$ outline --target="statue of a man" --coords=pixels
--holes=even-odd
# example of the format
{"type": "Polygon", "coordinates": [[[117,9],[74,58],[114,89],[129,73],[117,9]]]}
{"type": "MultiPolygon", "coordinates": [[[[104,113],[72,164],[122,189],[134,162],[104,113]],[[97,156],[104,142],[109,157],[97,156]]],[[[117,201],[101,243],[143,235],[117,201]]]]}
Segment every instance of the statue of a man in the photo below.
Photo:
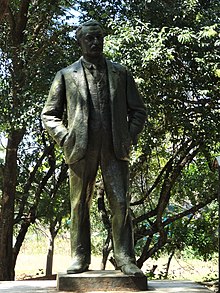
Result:
{"type": "Polygon", "coordinates": [[[90,224],[89,209],[98,168],[101,168],[104,185],[112,216],[112,230],[114,255],[117,265],[125,275],[143,276],[143,272],[136,266],[134,250],[132,222],[129,209],[128,186],[128,171],[129,151],[131,144],[137,143],[137,136],[142,130],[146,117],[146,111],[143,102],[138,93],[133,77],[124,66],[107,60],[103,54],[103,44],[105,34],[101,25],[97,21],[91,20],[80,25],[75,34],[82,51],[82,57],[71,65],[59,71],[56,75],[51,87],[50,92],[42,113],[42,120],[48,132],[60,146],[64,148],[65,160],[69,167],[70,196],[71,206],[71,243],[72,263],[66,273],[80,273],[88,270],[91,256],[90,224]],[[63,121],[63,114],[66,108],[67,114],[67,127],[63,121]]]}

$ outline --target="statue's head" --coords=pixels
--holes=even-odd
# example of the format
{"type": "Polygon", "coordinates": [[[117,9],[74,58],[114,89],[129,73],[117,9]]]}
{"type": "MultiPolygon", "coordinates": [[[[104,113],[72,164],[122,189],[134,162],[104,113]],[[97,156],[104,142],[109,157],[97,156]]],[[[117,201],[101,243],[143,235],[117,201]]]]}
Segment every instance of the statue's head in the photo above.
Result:
{"type": "Polygon", "coordinates": [[[80,24],[76,30],[76,38],[79,43],[80,39],[85,32],[89,28],[95,30],[100,30],[102,33],[103,37],[105,36],[105,32],[102,26],[98,21],[94,20],[90,20],[85,22],[81,24],[80,24]]]}
{"type": "Polygon", "coordinates": [[[99,57],[101,54],[102,56],[104,38],[105,34],[104,30],[99,22],[98,22],[94,20],[90,20],[86,22],[85,22],[80,25],[79,26],[76,31],[76,38],[82,50],[82,52],[85,57],[89,56],[90,58],[93,57],[99,57]]]}

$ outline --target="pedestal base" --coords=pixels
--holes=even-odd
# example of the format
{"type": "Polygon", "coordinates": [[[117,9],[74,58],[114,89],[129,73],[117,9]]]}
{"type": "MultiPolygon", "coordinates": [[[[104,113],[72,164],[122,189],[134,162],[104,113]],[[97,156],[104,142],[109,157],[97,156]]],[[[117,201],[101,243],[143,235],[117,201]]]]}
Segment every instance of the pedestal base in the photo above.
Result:
{"type": "Polygon", "coordinates": [[[77,274],[71,274],[59,273],[57,276],[57,289],[60,291],[85,292],[100,291],[106,292],[105,291],[147,291],[147,277],[136,277],[124,275],[121,271],[102,271],[88,271],[83,273],[77,274]]]}

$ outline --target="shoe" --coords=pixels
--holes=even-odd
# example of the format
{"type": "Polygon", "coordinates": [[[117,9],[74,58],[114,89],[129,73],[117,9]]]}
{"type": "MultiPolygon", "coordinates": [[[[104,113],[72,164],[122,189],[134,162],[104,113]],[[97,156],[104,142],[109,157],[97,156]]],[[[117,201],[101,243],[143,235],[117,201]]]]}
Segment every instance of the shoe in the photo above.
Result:
{"type": "Polygon", "coordinates": [[[141,269],[138,268],[135,264],[131,263],[127,264],[124,265],[120,267],[122,268],[120,268],[122,272],[126,275],[128,275],[138,277],[143,277],[145,276],[141,269]]]}
{"type": "Polygon", "coordinates": [[[67,274],[74,274],[81,273],[87,271],[88,271],[89,265],[88,263],[84,263],[81,259],[81,261],[77,259],[75,260],[74,260],[70,267],[67,270],[67,274]]]}

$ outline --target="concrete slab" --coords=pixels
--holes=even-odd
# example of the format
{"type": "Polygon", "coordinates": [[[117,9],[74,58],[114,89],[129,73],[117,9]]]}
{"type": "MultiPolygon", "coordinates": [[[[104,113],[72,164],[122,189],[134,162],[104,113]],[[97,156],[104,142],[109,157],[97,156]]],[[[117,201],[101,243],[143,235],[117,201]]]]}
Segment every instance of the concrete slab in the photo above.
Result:
{"type": "Polygon", "coordinates": [[[191,281],[172,281],[168,280],[166,281],[149,281],[149,291],[147,292],[153,292],[157,293],[161,292],[184,293],[197,293],[195,292],[204,293],[212,292],[207,288],[206,287],[191,281]]]}
{"type": "MultiPolygon", "coordinates": [[[[31,281],[25,280],[27,281],[19,281],[9,282],[5,281],[0,283],[0,293],[32,293],[34,292],[39,293],[56,293],[58,292],[56,288],[57,282],[53,280],[53,281],[44,280],[42,281],[31,281]]],[[[144,293],[144,292],[148,293],[152,292],[153,293],[162,293],[166,292],[173,293],[211,293],[212,291],[203,286],[190,281],[148,281],[148,287],[149,287],[148,291],[140,291],[140,293],[144,293]]],[[[118,293],[118,291],[91,291],[88,293],[110,293],[115,292],[113,293],[118,293]]],[[[120,291],[120,293],[138,293],[133,291],[120,291]]],[[[65,292],[63,291],[59,291],[59,293],[65,292]]],[[[76,292],[79,293],[81,292],[76,292]]]]}
{"type": "Polygon", "coordinates": [[[59,291],[81,292],[102,291],[106,292],[109,291],[115,291],[113,292],[120,291],[145,291],[148,289],[147,284],[147,277],[145,276],[137,277],[125,275],[119,270],[107,270],[103,271],[97,270],[92,271],[88,271],[83,273],[77,274],[73,274],[59,273],[57,276],[57,287],[59,291]]]}
{"type": "Polygon", "coordinates": [[[30,281],[27,280],[23,281],[8,281],[0,282],[0,292],[3,293],[29,293],[37,292],[38,293],[52,293],[57,292],[56,287],[56,281],[46,281],[48,280],[40,281],[30,281]]]}

